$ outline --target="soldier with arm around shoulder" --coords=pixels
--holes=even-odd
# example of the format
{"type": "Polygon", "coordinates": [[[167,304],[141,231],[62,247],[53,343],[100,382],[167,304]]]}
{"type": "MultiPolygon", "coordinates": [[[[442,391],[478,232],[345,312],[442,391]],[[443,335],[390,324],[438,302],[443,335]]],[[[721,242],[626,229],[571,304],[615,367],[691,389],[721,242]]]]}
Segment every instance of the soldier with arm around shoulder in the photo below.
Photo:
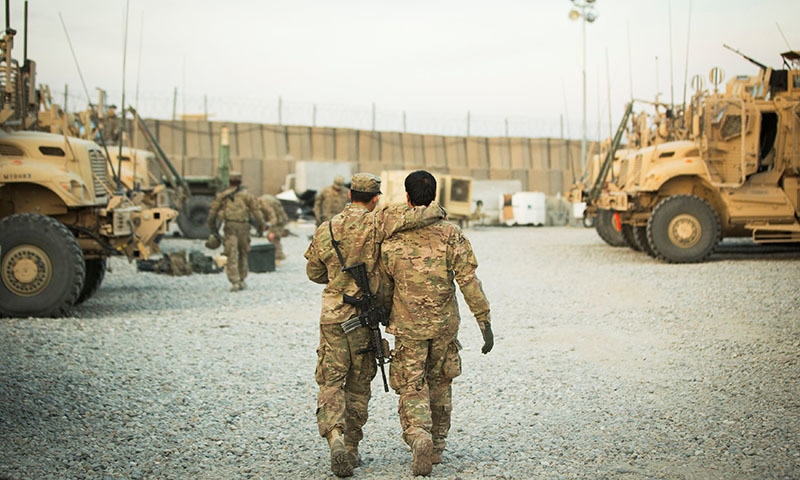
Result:
{"type": "Polygon", "coordinates": [[[395,232],[426,225],[444,217],[444,212],[437,204],[428,207],[412,208],[403,205],[375,210],[380,194],[380,178],[367,172],[353,175],[349,195],[351,202],[345,206],[343,211],[318,227],[304,256],[307,260],[306,273],[311,281],[325,285],[319,322],[320,340],[317,349],[317,363],[315,379],[319,387],[316,412],[319,434],[327,440],[330,451],[331,470],[339,477],[351,476],[360,459],[358,446],[363,437],[362,429],[368,417],[368,403],[371,397],[371,382],[378,371],[373,353],[356,353],[369,346],[370,330],[362,326],[345,335],[341,324],[359,313],[354,305],[344,302],[343,295],[359,298],[362,294],[351,276],[341,270],[363,261],[368,275],[370,289],[373,293],[380,290],[380,281],[377,266],[382,241],[395,232]]]}
{"type": "MultiPolygon", "coordinates": [[[[452,404],[451,380],[461,374],[460,344],[457,338],[460,322],[455,286],[459,287],[484,337],[483,354],[490,353],[494,343],[490,320],[490,306],[476,273],[477,261],[469,241],[458,226],[442,219],[426,227],[399,232],[382,243],[382,265],[386,279],[384,297],[391,299],[391,312],[387,332],[395,335],[395,351],[390,367],[390,384],[399,395],[399,411],[403,438],[413,451],[412,469],[413,475],[429,475],[433,464],[441,463],[450,427],[452,404]]],[[[428,205],[436,196],[436,180],[428,171],[416,171],[408,175],[405,184],[409,206],[428,205]]]]}

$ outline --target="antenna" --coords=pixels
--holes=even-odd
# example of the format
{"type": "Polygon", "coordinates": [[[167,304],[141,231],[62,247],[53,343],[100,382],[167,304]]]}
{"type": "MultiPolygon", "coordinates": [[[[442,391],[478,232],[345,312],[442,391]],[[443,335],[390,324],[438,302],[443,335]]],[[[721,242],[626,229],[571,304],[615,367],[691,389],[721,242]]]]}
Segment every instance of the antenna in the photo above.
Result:
{"type": "Polygon", "coordinates": [[[673,53],[672,30],[671,0],[668,3],[668,10],[669,38],[670,62],[670,102],[672,110],[674,111],[674,85],[673,62],[673,53]]]}
{"type": "Polygon", "coordinates": [[[634,96],[633,93],[633,81],[632,76],[633,78],[632,71],[633,73],[632,64],[631,46],[630,33],[630,24],[628,20],[627,25],[628,49],[629,78],[630,98],[632,101],[634,96]]]}
{"type": "MultiPolygon", "coordinates": [[[[86,96],[89,103],[90,109],[92,106],[91,101],[86,84],[77,59],[70,37],[61,12],[59,12],[59,17],[70,49],[86,96]]],[[[107,160],[112,170],[112,174],[119,188],[121,180],[120,176],[117,171],[114,170],[114,166],[109,153],[102,131],[100,130],[99,138],[100,138],[102,148],[105,152],[107,160]]],[[[92,111],[92,118],[96,120],[96,112],[92,111]]]]}
{"type": "Polygon", "coordinates": [[[788,49],[789,49],[791,52],[792,48],[788,40],[778,23],[776,21],[776,25],[782,37],[786,44],[788,49]]]}
{"type": "MultiPolygon", "coordinates": [[[[123,51],[122,80],[121,106],[120,110],[121,114],[120,135],[119,141],[118,168],[121,176],[121,167],[123,152],[123,142],[126,130],[125,120],[127,115],[125,109],[126,67],[127,43],[128,12],[129,8],[129,0],[126,0],[126,8],[124,22],[123,51]]],[[[134,189],[136,185],[135,176],[136,159],[134,154],[131,161],[134,174],[132,180],[134,189]]],[[[118,182],[118,188],[121,188],[121,182],[118,182]]]]}
{"type": "Polygon", "coordinates": [[[687,84],[688,78],[688,69],[689,59],[690,43],[691,21],[691,16],[692,4],[691,0],[689,2],[689,13],[687,29],[686,57],[685,62],[684,90],[683,91],[683,101],[682,103],[685,111],[686,105],[687,84]]]}

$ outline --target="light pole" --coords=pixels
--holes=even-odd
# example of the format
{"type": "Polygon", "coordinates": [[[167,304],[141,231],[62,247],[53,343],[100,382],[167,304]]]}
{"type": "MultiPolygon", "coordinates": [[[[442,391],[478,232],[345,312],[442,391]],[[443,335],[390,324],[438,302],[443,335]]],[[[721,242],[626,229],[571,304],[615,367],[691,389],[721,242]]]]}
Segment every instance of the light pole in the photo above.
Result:
{"type": "Polygon", "coordinates": [[[595,0],[571,0],[574,7],[569,13],[569,18],[572,20],[582,19],[582,112],[582,131],[581,154],[581,169],[585,169],[587,158],[587,109],[586,105],[587,101],[586,88],[586,23],[592,23],[597,19],[598,14],[594,6],[595,0]]]}

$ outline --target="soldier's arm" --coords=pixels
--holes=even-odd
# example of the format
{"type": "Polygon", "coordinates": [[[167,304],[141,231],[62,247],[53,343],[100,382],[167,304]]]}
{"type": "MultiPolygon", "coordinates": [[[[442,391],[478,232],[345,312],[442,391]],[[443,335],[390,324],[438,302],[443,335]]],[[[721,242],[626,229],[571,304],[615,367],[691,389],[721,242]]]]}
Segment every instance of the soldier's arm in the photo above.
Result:
{"type": "Polygon", "coordinates": [[[316,195],[313,209],[315,217],[319,223],[321,221],[322,215],[322,206],[323,202],[324,190],[320,191],[316,195]]]}
{"type": "Polygon", "coordinates": [[[208,222],[208,226],[211,232],[214,232],[218,230],[216,217],[217,217],[220,207],[221,203],[219,198],[215,198],[211,203],[209,207],[209,212],[207,222],[208,222]]]}
{"type": "Polygon", "coordinates": [[[454,233],[449,240],[448,253],[450,264],[454,272],[455,279],[471,312],[480,326],[485,323],[490,323],[490,306],[480,281],[476,274],[477,261],[469,241],[460,229],[454,226],[454,233]]]}
{"type": "Polygon", "coordinates": [[[374,215],[378,237],[378,242],[381,242],[396,232],[418,228],[430,225],[439,220],[446,218],[446,211],[435,201],[426,206],[420,206],[412,208],[406,205],[395,204],[387,206],[376,211],[374,215]]]}
{"type": "Polygon", "coordinates": [[[260,205],[257,199],[253,195],[248,194],[246,198],[246,203],[248,207],[250,213],[256,221],[259,233],[265,229],[265,225],[264,218],[261,211],[260,205]]]}
{"type": "Polygon", "coordinates": [[[387,313],[391,312],[393,301],[393,296],[395,284],[394,280],[387,267],[388,263],[388,256],[382,253],[382,258],[378,265],[378,274],[380,278],[380,286],[377,295],[379,301],[385,309],[387,313]]]}
{"type": "Polygon", "coordinates": [[[274,226],[277,221],[277,217],[275,213],[275,207],[271,205],[267,204],[263,204],[261,210],[264,216],[264,219],[266,223],[270,224],[270,226],[274,226]]]}
{"type": "Polygon", "coordinates": [[[303,256],[307,259],[306,270],[307,276],[312,282],[320,284],[326,284],[329,282],[327,268],[319,254],[319,235],[315,234],[311,243],[303,256]]]}

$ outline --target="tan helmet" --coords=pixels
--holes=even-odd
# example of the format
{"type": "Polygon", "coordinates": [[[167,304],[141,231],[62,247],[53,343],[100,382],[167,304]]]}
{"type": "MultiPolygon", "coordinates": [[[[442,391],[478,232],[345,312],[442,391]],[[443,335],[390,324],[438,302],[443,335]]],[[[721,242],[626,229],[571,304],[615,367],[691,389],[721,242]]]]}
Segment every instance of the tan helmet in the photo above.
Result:
{"type": "Polygon", "coordinates": [[[221,241],[219,236],[213,233],[208,237],[208,238],[206,242],[205,243],[206,248],[213,250],[219,248],[221,244],[221,241]]]}

